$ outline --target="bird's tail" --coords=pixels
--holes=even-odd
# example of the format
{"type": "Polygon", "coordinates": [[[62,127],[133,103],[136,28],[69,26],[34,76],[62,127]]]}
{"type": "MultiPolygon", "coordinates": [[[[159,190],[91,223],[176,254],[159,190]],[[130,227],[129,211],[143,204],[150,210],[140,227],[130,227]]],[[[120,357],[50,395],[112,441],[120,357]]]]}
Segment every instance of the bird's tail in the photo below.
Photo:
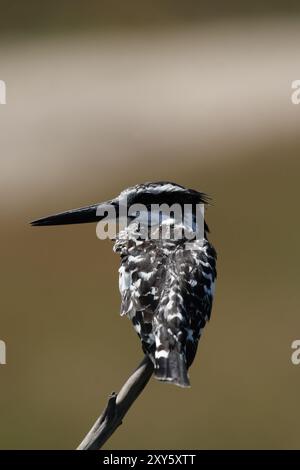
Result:
{"type": "Polygon", "coordinates": [[[190,387],[190,382],[188,376],[186,363],[184,354],[180,352],[175,350],[169,351],[155,351],[155,364],[154,375],[156,379],[177,385],[183,387],[190,387]]]}

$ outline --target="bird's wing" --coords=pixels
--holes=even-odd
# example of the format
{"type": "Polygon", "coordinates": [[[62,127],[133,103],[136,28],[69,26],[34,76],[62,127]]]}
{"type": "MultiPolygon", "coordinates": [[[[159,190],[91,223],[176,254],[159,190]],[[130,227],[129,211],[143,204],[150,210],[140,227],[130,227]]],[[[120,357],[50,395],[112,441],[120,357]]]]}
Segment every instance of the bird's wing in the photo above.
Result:
{"type": "Polygon", "coordinates": [[[121,265],[119,271],[119,284],[121,296],[121,315],[127,315],[131,320],[136,331],[141,339],[144,351],[150,354],[153,352],[155,340],[153,330],[155,313],[158,307],[166,277],[165,262],[165,256],[153,242],[149,241],[144,242],[128,244],[126,252],[126,255],[121,256],[121,265]]]}
{"type": "Polygon", "coordinates": [[[171,247],[169,251],[150,241],[131,246],[123,257],[120,270],[120,289],[122,298],[121,309],[121,314],[126,315],[131,319],[135,329],[140,337],[144,351],[149,354],[155,365],[155,374],[158,379],[172,381],[184,386],[188,385],[187,369],[192,363],[195,356],[201,332],[210,317],[213,295],[213,286],[216,275],[215,265],[216,255],[214,249],[207,243],[200,249],[187,249],[183,246],[177,248],[171,247]]]}

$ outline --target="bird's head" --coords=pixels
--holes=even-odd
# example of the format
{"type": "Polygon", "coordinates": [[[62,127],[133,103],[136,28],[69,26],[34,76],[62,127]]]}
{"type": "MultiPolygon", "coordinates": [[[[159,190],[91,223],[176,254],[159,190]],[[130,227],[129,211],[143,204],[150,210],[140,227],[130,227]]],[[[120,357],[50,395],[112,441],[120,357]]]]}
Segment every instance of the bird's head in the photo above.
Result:
{"type": "Polygon", "coordinates": [[[124,190],[116,197],[108,201],[83,207],[52,215],[32,221],[31,226],[39,226],[62,225],[88,223],[101,221],[105,217],[107,221],[108,214],[114,214],[117,218],[122,214],[131,217],[130,208],[136,207],[141,205],[149,211],[152,207],[164,204],[171,208],[174,204],[184,208],[184,205],[196,206],[198,204],[207,204],[209,200],[208,196],[204,193],[189,189],[174,183],[168,182],[150,182],[133,186],[124,190]]]}
{"type": "Polygon", "coordinates": [[[206,204],[210,200],[206,194],[193,190],[171,182],[161,181],[163,182],[149,182],[133,186],[121,192],[117,199],[120,204],[122,204],[124,199],[127,200],[127,205],[142,204],[149,207],[153,204],[167,204],[170,206],[173,204],[178,204],[182,205],[187,204],[206,204]]]}

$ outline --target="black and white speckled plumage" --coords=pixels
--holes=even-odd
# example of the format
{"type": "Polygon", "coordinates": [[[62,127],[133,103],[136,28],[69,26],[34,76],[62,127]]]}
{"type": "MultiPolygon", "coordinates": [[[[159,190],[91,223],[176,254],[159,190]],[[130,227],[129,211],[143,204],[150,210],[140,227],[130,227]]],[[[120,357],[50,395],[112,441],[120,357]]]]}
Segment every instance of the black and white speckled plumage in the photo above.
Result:
{"type": "MultiPolygon", "coordinates": [[[[208,228],[204,221],[204,243],[198,240],[191,242],[187,232],[193,232],[195,223],[199,226],[194,210],[198,204],[208,203],[206,195],[170,182],[140,184],[125,190],[116,198],[101,204],[96,204],[64,212],[33,221],[32,225],[41,226],[73,224],[102,221],[105,213],[113,206],[113,219],[123,220],[122,208],[128,208],[135,204],[143,204],[146,220],[148,224],[148,212],[153,204],[166,204],[170,206],[177,203],[182,207],[188,203],[192,208],[193,219],[190,226],[188,220],[175,221],[179,228],[184,227],[187,238],[173,240],[160,237],[141,240],[136,220],[129,217],[129,223],[119,230],[116,236],[114,250],[121,255],[120,280],[121,302],[121,314],[130,318],[141,340],[143,349],[153,362],[155,378],[182,386],[189,386],[188,370],[194,359],[202,330],[210,317],[214,292],[214,284],[216,277],[216,252],[207,239],[208,228]]],[[[168,213],[169,220],[154,219],[154,226],[158,231],[164,224],[173,223],[168,213]]]]}
{"type": "MultiPolygon", "coordinates": [[[[210,317],[214,292],[214,286],[216,275],[216,252],[207,240],[202,244],[197,240],[187,245],[187,240],[139,240],[135,225],[129,227],[119,234],[113,249],[121,255],[121,266],[119,272],[119,281],[122,300],[121,305],[121,315],[127,315],[133,325],[141,340],[144,352],[148,354],[155,365],[155,378],[182,386],[189,386],[188,370],[194,359],[197,349],[199,339],[206,323],[210,317]]],[[[154,186],[160,196],[160,201],[170,199],[170,194],[166,194],[166,183],[157,183],[161,187],[154,186]]],[[[175,201],[178,197],[173,189],[176,185],[168,184],[168,192],[173,192],[173,198],[170,202],[175,201]]],[[[179,201],[186,201],[185,197],[189,190],[183,190],[179,201]]],[[[203,194],[194,192],[194,196],[203,201],[203,194]]],[[[205,236],[208,230],[206,226],[205,236]]]]}

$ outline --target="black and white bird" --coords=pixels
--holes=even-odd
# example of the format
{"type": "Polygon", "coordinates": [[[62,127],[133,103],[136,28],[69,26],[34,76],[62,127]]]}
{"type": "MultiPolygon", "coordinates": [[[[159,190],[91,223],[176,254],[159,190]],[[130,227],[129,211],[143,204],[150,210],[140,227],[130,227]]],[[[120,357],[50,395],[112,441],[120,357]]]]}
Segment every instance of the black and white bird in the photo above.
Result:
{"type": "MultiPolygon", "coordinates": [[[[184,387],[190,386],[188,370],[194,360],[200,336],[211,314],[216,274],[216,251],[207,239],[208,227],[204,221],[204,236],[202,240],[190,238],[184,235],[178,239],[158,237],[141,238],[136,220],[129,218],[129,222],[118,230],[115,237],[114,251],[120,254],[121,264],[119,271],[119,284],[121,296],[121,315],[126,315],[131,321],[141,341],[144,353],[148,355],[154,364],[154,374],[157,379],[184,387]]],[[[137,185],[122,191],[118,197],[106,202],[68,211],[33,221],[32,226],[43,226],[96,222],[102,219],[108,206],[114,207],[117,219],[125,202],[128,208],[134,204],[141,204],[148,210],[155,205],[167,204],[194,207],[200,204],[208,204],[208,198],[205,194],[170,182],[157,182],[137,185]]],[[[172,222],[175,228],[178,221],[159,217],[152,225],[160,231],[164,224],[172,222]]],[[[180,222],[182,228],[188,231],[192,228],[187,225],[186,218],[180,222]]],[[[195,224],[194,211],[192,220],[195,224]]]]}

